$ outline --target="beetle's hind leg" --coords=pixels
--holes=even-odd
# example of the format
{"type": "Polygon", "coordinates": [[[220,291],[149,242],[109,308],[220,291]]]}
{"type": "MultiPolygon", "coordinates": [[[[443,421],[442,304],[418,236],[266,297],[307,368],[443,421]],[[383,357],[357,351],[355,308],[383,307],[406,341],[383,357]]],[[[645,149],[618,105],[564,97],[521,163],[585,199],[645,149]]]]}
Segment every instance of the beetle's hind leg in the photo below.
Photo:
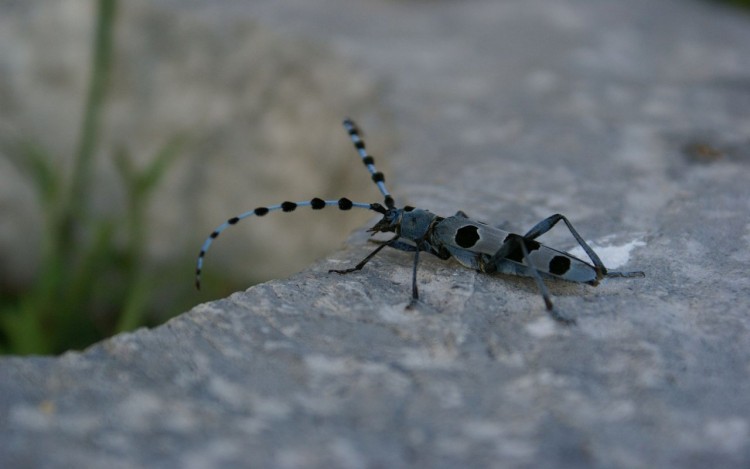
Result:
{"type": "Polygon", "coordinates": [[[645,277],[645,273],[641,271],[623,272],[609,271],[591,247],[584,240],[566,217],[558,213],[551,216],[541,221],[527,232],[524,236],[524,238],[532,240],[550,231],[559,221],[563,221],[572,235],[594,264],[597,274],[597,279],[605,278],[620,277],[632,278],[633,277],[645,277]]]}

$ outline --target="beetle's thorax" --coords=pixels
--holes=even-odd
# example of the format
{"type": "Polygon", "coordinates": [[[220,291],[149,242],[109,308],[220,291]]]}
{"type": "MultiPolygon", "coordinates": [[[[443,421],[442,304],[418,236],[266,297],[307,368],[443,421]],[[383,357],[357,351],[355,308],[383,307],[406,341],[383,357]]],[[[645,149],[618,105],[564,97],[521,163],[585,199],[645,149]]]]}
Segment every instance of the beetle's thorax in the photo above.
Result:
{"type": "Polygon", "coordinates": [[[426,210],[420,209],[415,209],[409,206],[402,208],[394,208],[387,210],[380,221],[369,230],[371,232],[394,232],[403,238],[415,241],[425,238],[434,222],[439,218],[434,214],[426,210]]]}
{"type": "Polygon", "coordinates": [[[420,209],[414,209],[407,211],[405,208],[402,212],[398,230],[397,232],[402,237],[413,241],[417,241],[425,238],[429,231],[433,223],[438,217],[434,214],[426,210],[420,209]]]}

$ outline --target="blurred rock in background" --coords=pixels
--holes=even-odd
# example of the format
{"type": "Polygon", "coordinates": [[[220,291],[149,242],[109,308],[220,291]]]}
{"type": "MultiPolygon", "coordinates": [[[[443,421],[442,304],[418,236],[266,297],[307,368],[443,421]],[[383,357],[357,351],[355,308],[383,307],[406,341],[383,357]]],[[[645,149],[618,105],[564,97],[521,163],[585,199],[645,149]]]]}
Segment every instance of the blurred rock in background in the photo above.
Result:
{"type": "MultiPolygon", "coordinates": [[[[180,137],[185,142],[149,205],[149,259],[160,264],[193,261],[204,238],[223,220],[253,207],[315,197],[349,197],[355,200],[375,201],[379,199],[340,124],[343,116],[363,114],[384,116],[381,121],[367,122],[372,143],[384,153],[391,145],[384,114],[377,109],[377,82],[323,48],[300,37],[280,36],[245,18],[229,21],[178,9],[163,10],[145,1],[122,1],[117,22],[113,76],[105,108],[103,133],[96,157],[94,197],[90,202],[101,216],[123,209],[123,192],[118,185],[112,158],[116,149],[124,146],[142,166],[169,138],[180,137]]],[[[60,172],[69,173],[79,129],[88,77],[95,3],[87,0],[11,2],[0,16],[0,129],[4,138],[31,139],[48,150],[60,172]]],[[[321,215],[300,211],[291,216],[277,215],[230,230],[207,259],[208,283],[212,282],[211,272],[219,272],[235,286],[290,274],[341,243],[352,229],[369,218],[367,213],[321,215]]],[[[42,223],[33,191],[4,156],[0,158],[0,273],[3,285],[22,285],[29,282],[37,268],[42,223]]],[[[189,270],[173,281],[192,283],[189,270]]]]}

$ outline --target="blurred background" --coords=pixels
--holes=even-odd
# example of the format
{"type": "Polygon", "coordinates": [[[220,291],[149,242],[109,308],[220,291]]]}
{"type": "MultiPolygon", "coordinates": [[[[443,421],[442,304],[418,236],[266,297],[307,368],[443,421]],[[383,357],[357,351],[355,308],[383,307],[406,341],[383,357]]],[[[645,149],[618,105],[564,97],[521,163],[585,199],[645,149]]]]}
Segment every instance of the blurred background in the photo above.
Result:
{"type": "MultiPolygon", "coordinates": [[[[326,47],[258,25],[248,14],[233,15],[243,2],[161,2],[101,0],[3,1],[0,6],[0,354],[55,354],[83,347],[118,332],[156,325],[202,301],[219,298],[261,281],[291,274],[340,245],[352,231],[371,218],[369,213],[278,213],[260,221],[251,219],[226,232],[207,255],[202,292],[192,286],[196,255],[205,237],[225,219],[252,208],[292,200],[347,197],[366,203],[380,200],[340,124],[343,117],[361,118],[370,150],[377,156],[389,154],[396,146],[395,131],[388,124],[388,110],[380,108],[379,91],[385,85],[326,47]]],[[[380,158],[378,167],[388,175],[387,158],[380,158]]],[[[750,0],[727,2],[746,8],[750,0]]],[[[430,8],[430,2],[421,1],[417,7],[430,8]]]]}
{"type": "Polygon", "coordinates": [[[138,1],[51,0],[0,3],[0,338],[0,354],[53,354],[81,348],[117,332],[158,324],[202,301],[222,297],[261,281],[291,274],[340,245],[352,231],[372,217],[368,212],[298,212],[248,220],[226,233],[207,255],[201,293],[193,287],[196,256],[205,237],[227,218],[258,206],[316,197],[379,201],[379,197],[341,125],[342,117],[367,115],[373,128],[370,144],[384,154],[391,145],[377,102],[377,83],[322,47],[266,30],[246,17],[236,19],[229,15],[138,1]]]}

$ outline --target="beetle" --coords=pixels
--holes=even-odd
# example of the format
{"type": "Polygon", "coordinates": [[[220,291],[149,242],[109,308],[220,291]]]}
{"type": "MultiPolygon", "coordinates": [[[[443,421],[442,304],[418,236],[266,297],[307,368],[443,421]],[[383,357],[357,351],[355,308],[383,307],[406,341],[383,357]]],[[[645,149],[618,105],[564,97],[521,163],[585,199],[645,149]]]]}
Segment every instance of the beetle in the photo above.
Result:
{"type": "Polygon", "coordinates": [[[368,153],[359,128],[352,119],[347,118],[342,122],[354,146],[384,199],[384,204],[353,202],[346,198],[325,200],[316,197],[308,201],[286,202],[276,205],[256,208],[229,219],[214,230],[204,242],[198,256],[196,271],[196,287],[200,289],[201,274],[206,253],[215,239],[227,228],[250,216],[263,216],[274,211],[293,212],[296,208],[310,206],[314,211],[333,206],[345,211],[354,208],[371,210],[383,216],[368,232],[373,233],[393,233],[393,237],[385,241],[376,241],[379,246],[353,267],[346,269],[330,269],[329,273],[348,274],[360,270],[385,247],[413,253],[411,308],[419,301],[417,274],[420,252],[429,253],[443,260],[454,259],[465,267],[487,274],[507,274],[534,278],[543,299],[547,310],[553,319],[570,325],[576,321],[563,315],[554,307],[544,280],[553,279],[596,286],[604,278],[622,277],[629,278],[646,276],[642,271],[618,272],[607,269],[594,251],[585,241],[566,217],[558,213],[550,216],[538,223],[522,236],[469,218],[462,210],[449,217],[438,216],[427,210],[408,206],[399,208],[385,186],[385,176],[374,167],[374,158],[368,153]],[[561,220],[592,262],[583,260],[569,253],[543,245],[537,239],[552,229],[561,220]]]}

